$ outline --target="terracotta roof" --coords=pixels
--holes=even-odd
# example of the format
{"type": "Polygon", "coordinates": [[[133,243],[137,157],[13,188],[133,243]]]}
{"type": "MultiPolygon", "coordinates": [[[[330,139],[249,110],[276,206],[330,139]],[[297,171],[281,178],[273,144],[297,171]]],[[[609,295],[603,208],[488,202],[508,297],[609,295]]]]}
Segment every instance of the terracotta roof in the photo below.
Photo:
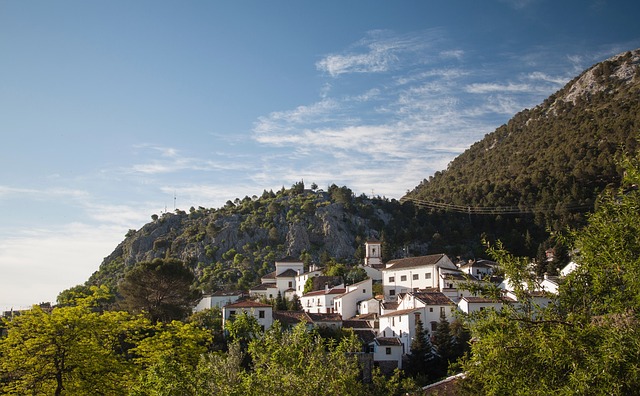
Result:
{"type": "Polygon", "coordinates": [[[391,337],[378,337],[374,339],[376,343],[381,346],[401,346],[402,344],[399,338],[391,337]]]}
{"type": "Polygon", "coordinates": [[[298,272],[292,269],[288,269],[277,275],[276,274],[276,278],[281,277],[285,277],[294,278],[298,276],[298,272]]]}
{"type": "Polygon", "coordinates": [[[308,312],[307,314],[312,321],[315,322],[342,322],[342,318],[340,314],[336,313],[310,313],[308,312]]]}
{"type": "Polygon", "coordinates": [[[303,322],[307,323],[312,321],[311,320],[305,311],[274,311],[272,315],[273,319],[278,321],[283,324],[292,325],[299,324],[297,323],[303,322]]]}
{"type": "Polygon", "coordinates": [[[368,313],[370,314],[365,314],[356,316],[355,319],[358,320],[375,320],[378,318],[378,314],[376,313],[368,313]]]}
{"type": "Polygon", "coordinates": [[[501,302],[506,303],[511,303],[516,301],[511,298],[507,297],[501,297],[500,300],[496,300],[491,298],[485,297],[471,296],[467,296],[462,298],[464,300],[470,303],[497,303],[501,302]]]}
{"type": "Polygon", "coordinates": [[[392,260],[387,263],[387,268],[382,270],[395,270],[409,268],[426,266],[430,265],[434,265],[440,261],[446,254],[435,254],[437,255],[433,255],[405,258],[392,260]]]}
{"type": "Polygon", "coordinates": [[[244,300],[246,301],[241,301],[225,305],[224,308],[272,308],[271,304],[266,304],[251,300],[244,300]]]}
{"type": "Polygon", "coordinates": [[[375,331],[371,330],[363,329],[352,329],[352,330],[357,337],[365,344],[369,344],[375,340],[376,335],[375,331]]]}
{"type": "Polygon", "coordinates": [[[368,321],[364,320],[350,319],[348,320],[343,320],[342,325],[343,328],[362,329],[370,329],[372,328],[368,321]]]}
{"type": "Polygon", "coordinates": [[[398,310],[390,312],[380,316],[381,318],[384,317],[398,316],[403,315],[407,315],[414,312],[419,310],[419,308],[412,308],[410,309],[398,310]]]}
{"type": "Polygon", "coordinates": [[[413,292],[412,295],[427,305],[454,305],[453,301],[450,300],[447,296],[440,292],[413,292]]]}
{"type": "Polygon", "coordinates": [[[266,274],[261,277],[263,279],[275,279],[276,277],[276,273],[274,270],[273,272],[266,274]]]}
{"type": "Polygon", "coordinates": [[[220,290],[210,294],[210,296],[236,296],[241,295],[244,293],[241,291],[230,291],[220,290]]]}
{"type": "Polygon", "coordinates": [[[260,290],[275,289],[277,288],[275,284],[267,283],[263,283],[252,288],[249,290],[260,290]]]}
{"type": "Polygon", "coordinates": [[[394,310],[398,308],[399,304],[398,302],[384,302],[384,301],[380,304],[382,304],[382,308],[386,310],[392,309],[394,310]]]}
{"type": "Polygon", "coordinates": [[[334,295],[345,294],[346,290],[345,288],[331,288],[333,289],[325,290],[321,290],[310,292],[306,294],[303,295],[303,297],[315,296],[326,295],[334,295]]]}

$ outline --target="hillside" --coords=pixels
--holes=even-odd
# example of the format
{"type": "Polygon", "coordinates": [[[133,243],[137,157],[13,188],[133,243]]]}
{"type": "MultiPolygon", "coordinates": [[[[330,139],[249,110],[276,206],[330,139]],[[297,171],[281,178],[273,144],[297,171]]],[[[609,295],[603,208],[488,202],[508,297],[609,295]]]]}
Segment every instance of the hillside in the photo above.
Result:
{"type": "MultiPolygon", "coordinates": [[[[175,257],[187,263],[197,274],[197,286],[206,292],[224,288],[248,288],[258,283],[261,276],[273,270],[275,261],[288,255],[325,266],[362,262],[364,240],[373,237],[382,240],[385,259],[444,252],[452,257],[471,258],[484,256],[483,240],[501,240],[513,254],[544,258],[546,248],[555,248],[558,256],[562,256],[562,246],[551,238],[547,230],[582,226],[586,213],[593,209],[597,194],[608,186],[619,184],[621,174],[616,160],[623,151],[636,152],[640,122],[640,49],[617,56],[591,67],[537,107],[523,111],[452,161],[447,169],[424,180],[400,201],[354,195],[349,188],[332,185],[326,190],[306,189],[302,181],[278,192],[264,191],[261,196],[238,198],[219,209],[195,208],[152,216],[152,221],[138,230],[130,230],[125,239],[103,262],[87,283],[116,285],[126,270],[136,263],[160,257],[175,257]]],[[[538,267],[540,273],[558,269],[556,264],[538,267]]]]}
{"type": "Polygon", "coordinates": [[[467,240],[478,240],[471,235],[465,235],[446,227],[446,217],[437,215],[427,218],[426,213],[410,204],[401,204],[397,201],[379,198],[355,197],[350,189],[333,185],[326,191],[304,188],[304,183],[300,182],[278,192],[264,191],[262,195],[237,199],[218,209],[192,208],[187,212],[179,210],[159,216],[152,216],[152,221],[138,230],[130,230],[123,242],[104,260],[98,271],[92,275],[88,283],[114,285],[121,279],[125,271],[137,262],[166,257],[178,258],[193,268],[198,278],[198,287],[206,291],[228,288],[247,288],[259,282],[261,276],[274,270],[275,260],[288,256],[300,257],[307,263],[325,264],[339,263],[348,264],[362,261],[364,240],[374,237],[383,240],[385,257],[389,259],[407,254],[418,255],[447,250],[453,251],[466,248],[444,247],[443,240],[465,244],[467,240]]]}
{"type": "Polygon", "coordinates": [[[592,210],[596,195],[608,185],[618,185],[621,176],[617,160],[622,152],[632,153],[637,150],[640,124],[640,49],[615,56],[588,69],[538,106],[518,113],[506,124],[486,136],[452,161],[446,169],[424,180],[403,198],[431,207],[440,207],[476,213],[490,213],[495,215],[501,212],[535,215],[534,224],[555,229],[583,225],[585,212],[592,210]]]}

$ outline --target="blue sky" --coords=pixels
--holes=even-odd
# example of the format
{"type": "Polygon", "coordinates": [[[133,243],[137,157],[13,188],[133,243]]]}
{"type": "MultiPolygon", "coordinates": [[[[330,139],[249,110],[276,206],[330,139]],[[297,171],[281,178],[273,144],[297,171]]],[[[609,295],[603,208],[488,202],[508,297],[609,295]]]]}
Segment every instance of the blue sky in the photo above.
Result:
{"type": "Polygon", "coordinates": [[[43,301],[54,301],[60,291],[85,281],[123,238],[128,229],[138,229],[156,213],[176,208],[221,207],[225,202],[304,181],[324,188],[333,183],[350,187],[354,192],[398,198],[524,108],[535,106],[590,65],[623,51],[640,47],[640,3],[633,1],[546,0],[392,1],[13,1],[0,0],[0,210],[0,309],[21,308],[43,301]]]}

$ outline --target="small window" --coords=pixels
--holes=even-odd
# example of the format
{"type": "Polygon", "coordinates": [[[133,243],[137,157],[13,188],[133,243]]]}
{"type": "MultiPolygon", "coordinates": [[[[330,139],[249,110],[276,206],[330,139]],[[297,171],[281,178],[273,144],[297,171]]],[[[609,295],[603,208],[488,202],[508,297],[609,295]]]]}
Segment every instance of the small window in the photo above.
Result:
{"type": "Polygon", "coordinates": [[[438,323],[439,322],[433,321],[431,323],[431,331],[436,331],[438,323]]]}
{"type": "Polygon", "coordinates": [[[389,277],[389,282],[395,282],[395,278],[396,277],[393,276],[389,277]]]}
{"type": "Polygon", "coordinates": [[[292,288],[292,281],[289,281],[288,283],[288,287],[291,288],[292,288]]]}
{"type": "Polygon", "coordinates": [[[445,307],[440,307],[440,314],[443,315],[445,314],[445,307]]]}
{"type": "Polygon", "coordinates": [[[391,347],[386,347],[386,355],[391,355],[391,347]]]}
{"type": "Polygon", "coordinates": [[[259,318],[265,318],[265,311],[263,310],[259,310],[259,318]]]}
{"type": "Polygon", "coordinates": [[[402,275],[401,277],[401,281],[406,281],[407,279],[406,275],[402,275]]]}
{"type": "Polygon", "coordinates": [[[412,277],[413,280],[419,280],[419,275],[417,274],[413,274],[412,277]]]}
{"type": "Polygon", "coordinates": [[[429,312],[433,312],[433,307],[430,307],[429,310],[429,312]]]}
{"type": "Polygon", "coordinates": [[[425,273],[425,279],[431,279],[431,273],[425,273]]]}
{"type": "Polygon", "coordinates": [[[366,293],[366,289],[363,289],[363,293],[366,293]]]}
{"type": "Polygon", "coordinates": [[[261,327],[261,331],[264,332],[265,330],[265,326],[263,325],[259,326],[261,327]]]}
{"type": "Polygon", "coordinates": [[[389,291],[389,295],[392,296],[396,295],[395,294],[395,290],[393,289],[389,291]]]}

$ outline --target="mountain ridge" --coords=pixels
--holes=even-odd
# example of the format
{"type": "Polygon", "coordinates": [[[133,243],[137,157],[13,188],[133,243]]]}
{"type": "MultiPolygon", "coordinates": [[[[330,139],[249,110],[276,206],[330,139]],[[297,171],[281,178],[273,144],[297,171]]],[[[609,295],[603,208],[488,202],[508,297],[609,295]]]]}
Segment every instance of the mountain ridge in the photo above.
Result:
{"type": "Polygon", "coordinates": [[[197,287],[209,291],[225,288],[247,288],[258,283],[261,276],[273,270],[275,260],[288,256],[300,257],[306,264],[317,263],[329,267],[339,262],[349,265],[362,261],[364,240],[373,237],[382,240],[384,259],[444,252],[452,257],[475,258],[484,253],[483,240],[502,240],[513,253],[543,259],[546,248],[559,248],[548,232],[584,225],[585,213],[595,205],[597,195],[606,188],[620,183],[620,168],[616,160],[624,153],[636,153],[640,124],[640,49],[620,54],[587,69],[539,105],[522,111],[454,159],[447,168],[425,179],[400,201],[355,195],[348,187],[329,186],[327,190],[307,189],[302,181],[276,192],[265,190],[262,195],[237,199],[218,209],[190,208],[189,213],[181,210],[157,216],[139,230],[131,230],[126,237],[103,262],[87,283],[116,285],[134,263],[165,257],[175,257],[185,262],[197,275],[197,287]],[[422,208],[421,201],[465,207],[519,207],[521,213],[486,214],[456,213],[441,207],[422,208]]]}

